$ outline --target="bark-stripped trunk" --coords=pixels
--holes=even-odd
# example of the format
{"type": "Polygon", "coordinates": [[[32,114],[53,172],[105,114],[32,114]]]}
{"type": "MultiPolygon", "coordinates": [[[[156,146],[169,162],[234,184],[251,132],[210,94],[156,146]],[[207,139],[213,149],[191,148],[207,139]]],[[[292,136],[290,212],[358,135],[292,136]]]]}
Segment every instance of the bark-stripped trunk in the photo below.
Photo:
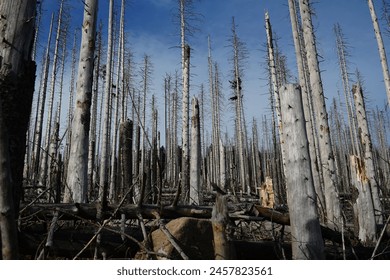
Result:
{"type": "Polygon", "coordinates": [[[70,152],[67,177],[67,186],[64,201],[67,202],[72,201],[80,203],[87,201],[88,179],[87,173],[88,167],[88,150],[90,122],[90,110],[92,94],[94,59],[96,28],[96,20],[98,5],[98,0],[86,0],[84,7],[84,16],[82,28],[82,34],[77,84],[76,103],[73,116],[72,125],[72,132],[70,146],[70,152]]]}
{"type": "Polygon", "coordinates": [[[3,259],[18,259],[17,229],[15,220],[19,211],[19,202],[22,191],[23,167],[24,163],[26,136],[32,105],[36,68],[35,63],[30,59],[34,36],[36,1],[6,0],[0,2],[0,107],[0,223],[0,230],[3,259]]]}
{"type": "Polygon", "coordinates": [[[190,48],[188,45],[184,45],[184,54],[182,80],[183,78],[182,105],[182,167],[182,175],[181,179],[182,185],[183,200],[184,204],[189,203],[189,193],[190,189],[189,185],[190,179],[190,157],[189,153],[190,149],[190,143],[189,139],[190,135],[189,130],[189,91],[190,69],[190,48]]]}
{"type": "Polygon", "coordinates": [[[292,243],[293,259],[324,259],[324,249],[322,236],[317,212],[316,197],[313,182],[308,144],[306,131],[306,127],[300,89],[298,85],[289,84],[282,87],[281,98],[282,123],[285,140],[281,142],[284,153],[285,159],[284,163],[285,167],[286,183],[288,187],[287,196],[290,216],[292,243]]]}
{"type": "Polygon", "coordinates": [[[105,82],[104,109],[104,115],[102,137],[101,155],[100,164],[99,189],[99,200],[103,206],[107,203],[108,182],[109,166],[109,133],[111,120],[110,115],[110,103],[112,86],[111,73],[112,66],[113,44],[113,10],[114,0],[110,0],[109,3],[108,36],[107,40],[108,40],[106,64],[105,82]]]}
{"type": "MultiPolygon", "coordinates": [[[[311,110],[312,106],[311,101],[311,97],[309,93],[309,87],[306,74],[305,68],[304,57],[304,46],[300,43],[302,42],[301,37],[297,16],[296,4],[296,0],[288,0],[289,7],[295,50],[298,71],[299,81],[301,88],[302,96],[302,100],[306,122],[306,129],[308,137],[309,145],[309,150],[311,158],[311,162],[313,178],[313,181],[318,200],[319,205],[319,209],[325,209],[325,199],[321,182],[321,174],[319,169],[318,154],[316,148],[316,144],[314,130],[312,114],[311,110]]],[[[320,211],[321,218],[324,222],[324,215],[322,211],[320,211]]]]}
{"type": "Polygon", "coordinates": [[[191,129],[192,127],[191,136],[191,161],[190,168],[191,166],[190,183],[190,198],[189,200],[190,204],[200,205],[202,201],[201,186],[200,182],[201,180],[201,145],[200,138],[201,140],[200,129],[199,106],[198,100],[195,98],[193,98],[192,103],[192,112],[191,129]]]}
{"type": "Polygon", "coordinates": [[[388,102],[390,105],[390,78],[386,53],[381,33],[379,25],[374,6],[372,0],[367,0],[373,25],[376,38],[378,46],[378,48],[384,79],[388,102]]]}
{"type": "Polygon", "coordinates": [[[362,154],[362,158],[364,158],[365,173],[370,186],[373,203],[374,211],[375,218],[377,225],[383,224],[382,207],[379,195],[379,189],[375,172],[374,161],[374,155],[372,151],[372,147],[371,136],[369,130],[368,121],[366,113],[366,109],[362,89],[360,85],[354,85],[352,90],[354,97],[356,112],[358,126],[359,136],[360,141],[363,148],[362,154]]]}
{"type": "Polygon", "coordinates": [[[313,108],[316,114],[317,128],[317,132],[319,139],[319,145],[320,157],[322,165],[324,183],[325,201],[326,205],[327,221],[330,226],[335,226],[340,228],[342,221],[339,197],[336,182],[336,170],[334,157],[331,142],[330,131],[328,121],[328,113],[327,115],[325,100],[317,55],[316,43],[313,29],[309,4],[309,0],[299,0],[300,13],[302,20],[303,34],[308,65],[310,85],[313,97],[313,108]]]}

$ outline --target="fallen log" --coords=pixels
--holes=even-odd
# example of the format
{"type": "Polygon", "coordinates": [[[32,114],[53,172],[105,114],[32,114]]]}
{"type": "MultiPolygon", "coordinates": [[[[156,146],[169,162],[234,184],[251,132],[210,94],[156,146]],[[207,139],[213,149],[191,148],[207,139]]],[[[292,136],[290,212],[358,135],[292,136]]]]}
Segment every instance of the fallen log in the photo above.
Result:
{"type": "MultiPolygon", "coordinates": [[[[133,204],[129,204],[122,206],[118,209],[118,205],[112,204],[107,206],[103,214],[103,219],[107,219],[114,215],[113,219],[121,219],[121,215],[125,215],[126,219],[138,219],[139,214],[145,219],[156,219],[156,214],[163,219],[174,219],[182,217],[188,217],[204,219],[211,219],[212,215],[212,206],[179,205],[175,206],[170,205],[164,206],[152,205],[144,204],[140,206],[133,204]]],[[[100,205],[91,203],[62,203],[60,204],[36,204],[23,208],[20,215],[21,221],[36,218],[47,220],[52,219],[55,212],[58,211],[60,220],[78,220],[83,219],[96,221],[97,215],[100,205]]],[[[237,206],[229,208],[229,218],[233,220],[246,220],[250,221],[263,220],[267,220],[282,225],[290,226],[290,221],[289,214],[278,211],[274,209],[253,204],[241,215],[230,211],[232,209],[237,210],[237,206]]],[[[342,234],[321,224],[321,229],[323,238],[341,244],[342,242],[342,234]]],[[[346,245],[351,245],[347,237],[346,245]]]]}

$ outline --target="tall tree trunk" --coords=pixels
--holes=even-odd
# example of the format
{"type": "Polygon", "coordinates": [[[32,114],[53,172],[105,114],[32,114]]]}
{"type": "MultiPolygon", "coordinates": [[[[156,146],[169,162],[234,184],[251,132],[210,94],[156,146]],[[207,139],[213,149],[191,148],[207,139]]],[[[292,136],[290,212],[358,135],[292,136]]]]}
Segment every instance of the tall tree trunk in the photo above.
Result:
{"type": "Polygon", "coordinates": [[[190,157],[189,153],[190,147],[190,143],[189,139],[190,135],[189,128],[190,124],[189,119],[189,91],[190,69],[190,48],[188,45],[184,45],[184,50],[183,71],[182,75],[183,80],[182,103],[182,152],[182,179],[183,203],[189,203],[189,193],[190,189],[189,185],[190,179],[190,157]]]}
{"type": "Polygon", "coordinates": [[[36,5],[36,1],[6,0],[0,2],[0,87],[0,230],[3,259],[18,259],[17,231],[15,218],[18,216],[20,199],[22,191],[23,171],[26,137],[31,110],[34,88],[36,65],[31,59],[31,53],[34,35],[36,5]]]}
{"type": "Polygon", "coordinates": [[[326,205],[327,221],[330,226],[340,227],[342,223],[342,219],[338,191],[336,183],[336,170],[333,152],[331,142],[330,131],[328,121],[328,117],[320,72],[315,39],[311,17],[311,13],[309,5],[309,0],[299,0],[300,13],[302,20],[303,30],[303,34],[308,65],[310,85],[313,97],[313,108],[316,114],[317,128],[317,132],[319,139],[319,147],[323,173],[324,183],[325,201],[326,205]]]}
{"type": "Polygon", "coordinates": [[[234,64],[234,79],[231,83],[232,89],[234,90],[234,94],[236,115],[236,141],[238,148],[238,152],[240,175],[240,184],[242,192],[247,192],[246,168],[245,158],[246,150],[246,141],[244,132],[245,128],[243,122],[243,116],[242,93],[242,85],[240,63],[240,53],[241,51],[239,46],[240,44],[236,31],[236,26],[233,18],[232,28],[233,38],[233,46],[234,58],[233,56],[234,64]]]}
{"type": "Polygon", "coordinates": [[[50,45],[52,33],[53,24],[54,20],[54,14],[52,14],[51,19],[47,44],[44,58],[40,88],[38,95],[38,102],[36,115],[36,119],[34,133],[33,161],[33,184],[35,185],[38,178],[41,154],[42,133],[44,112],[45,106],[46,97],[48,80],[49,73],[50,57],[50,45]]]}
{"type": "Polygon", "coordinates": [[[377,225],[383,225],[383,218],[382,214],[383,210],[379,195],[379,189],[375,172],[374,161],[373,162],[374,156],[372,151],[372,147],[371,136],[369,130],[365,104],[363,94],[362,87],[358,84],[353,86],[352,90],[354,97],[357,118],[359,135],[362,147],[363,147],[362,156],[364,158],[364,162],[365,174],[370,185],[371,195],[373,202],[374,212],[375,218],[377,225]]]}
{"type": "Polygon", "coordinates": [[[113,10],[114,0],[110,0],[109,3],[108,35],[108,42],[107,51],[105,80],[104,111],[104,115],[102,137],[101,155],[100,164],[99,191],[99,200],[104,207],[107,202],[108,183],[109,165],[109,133],[111,120],[110,115],[110,103],[112,87],[112,77],[111,72],[112,66],[113,44],[113,10]]]}
{"type": "Polygon", "coordinates": [[[96,30],[96,20],[98,5],[98,0],[86,0],[84,6],[84,14],[78,73],[77,84],[76,105],[73,116],[72,125],[72,132],[70,146],[70,154],[68,166],[67,181],[67,187],[64,199],[65,202],[73,201],[79,203],[86,202],[87,198],[88,184],[88,178],[87,174],[88,168],[88,150],[90,122],[90,110],[92,94],[93,77],[96,30]]]}
{"type": "Polygon", "coordinates": [[[307,137],[305,121],[300,90],[299,86],[288,84],[283,87],[281,94],[281,105],[283,130],[285,137],[284,141],[281,141],[285,156],[285,165],[286,183],[288,187],[287,194],[291,226],[293,259],[324,259],[324,252],[323,241],[317,211],[316,198],[313,181],[307,137]]]}
{"type": "MultiPolygon", "coordinates": [[[[304,59],[304,52],[303,47],[300,42],[302,42],[299,30],[300,30],[297,18],[296,0],[288,0],[289,7],[295,50],[298,71],[299,81],[301,88],[302,96],[302,100],[306,122],[306,129],[308,137],[311,162],[313,178],[313,181],[318,200],[320,210],[321,209],[325,208],[325,199],[323,191],[321,176],[322,174],[319,169],[318,154],[316,148],[316,144],[315,137],[312,114],[311,110],[312,106],[311,101],[311,97],[309,93],[309,87],[306,75],[304,59]]],[[[322,211],[320,211],[321,218],[324,222],[324,215],[322,211]]]]}
{"type": "Polygon", "coordinates": [[[191,129],[192,127],[191,136],[191,162],[190,166],[191,170],[190,179],[190,198],[189,200],[190,204],[200,205],[202,201],[201,184],[200,185],[201,177],[201,145],[200,138],[201,140],[200,129],[199,106],[198,100],[195,98],[193,98],[192,103],[192,112],[191,129]]]}
{"type": "Polygon", "coordinates": [[[42,163],[41,176],[40,175],[42,184],[48,188],[51,187],[47,185],[47,180],[49,168],[49,160],[50,140],[52,136],[51,134],[52,130],[53,112],[55,91],[58,67],[57,68],[58,63],[60,42],[61,28],[63,28],[62,23],[63,8],[63,4],[64,0],[61,0],[61,4],[58,15],[57,27],[53,60],[51,75],[50,90],[50,94],[48,102],[48,114],[46,128],[45,143],[43,151],[42,163]]]}
{"type": "Polygon", "coordinates": [[[379,54],[382,67],[385,85],[387,95],[388,99],[388,103],[390,104],[390,78],[386,53],[380,29],[378,22],[378,20],[372,0],[367,0],[373,25],[376,38],[377,41],[379,54]]]}

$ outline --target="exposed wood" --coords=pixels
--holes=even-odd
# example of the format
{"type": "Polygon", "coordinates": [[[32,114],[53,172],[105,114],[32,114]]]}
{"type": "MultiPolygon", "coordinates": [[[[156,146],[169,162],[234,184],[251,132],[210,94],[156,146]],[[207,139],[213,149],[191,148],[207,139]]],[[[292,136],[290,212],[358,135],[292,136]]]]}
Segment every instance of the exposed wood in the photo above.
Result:
{"type": "Polygon", "coordinates": [[[301,14],[304,41],[308,65],[310,87],[312,92],[313,102],[313,108],[316,115],[316,128],[319,141],[319,145],[320,157],[322,166],[324,183],[324,189],[327,218],[327,223],[337,228],[341,228],[342,219],[338,191],[334,182],[336,182],[336,169],[331,142],[330,132],[324,94],[321,77],[318,59],[316,43],[314,33],[311,16],[310,5],[311,0],[299,0],[300,16],[301,14]]]}
{"type": "Polygon", "coordinates": [[[292,84],[288,84],[282,87],[281,96],[282,125],[285,138],[281,143],[285,159],[284,164],[286,177],[287,193],[287,197],[290,215],[292,240],[292,245],[293,259],[324,259],[324,250],[322,237],[318,218],[316,198],[313,181],[307,137],[300,87],[292,84]]]}
{"type": "Polygon", "coordinates": [[[387,95],[388,100],[388,104],[390,104],[390,78],[386,53],[381,33],[379,25],[377,16],[376,15],[375,8],[372,0],[367,0],[368,5],[373,25],[376,39],[377,41],[380,58],[384,79],[385,87],[387,95]]]}
{"type": "Polygon", "coordinates": [[[98,5],[98,0],[89,0],[85,2],[81,44],[78,73],[77,83],[76,104],[72,122],[72,132],[70,146],[70,152],[67,173],[67,186],[64,201],[67,202],[73,201],[78,203],[87,201],[88,187],[88,152],[90,121],[90,110],[92,94],[94,59],[96,24],[96,20],[98,5]]]}
{"type": "Polygon", "coordinates": [[[202,205],[201,180],[201,145],[200,138],[201,140],[200,129],[199,106],[198,100],[195,98],[193,98],[192,103],[192,108],[191,131],[191,147],[190,182],[190,190],[189,194],[190,196],[189,200],[190,204],[202,205]]]}
{"type": "Polygon", "coordinates": [[[226,229],[229,218],[228,213],[226,197],[220,194],[217,194],[216,199],[215,205],[213,208],[211,220],[212,224],[214,245],[214,252],[216,260],[227,260],[231,258],[231,254],[230,249],[229,242],[227,238],[226,229]]]}

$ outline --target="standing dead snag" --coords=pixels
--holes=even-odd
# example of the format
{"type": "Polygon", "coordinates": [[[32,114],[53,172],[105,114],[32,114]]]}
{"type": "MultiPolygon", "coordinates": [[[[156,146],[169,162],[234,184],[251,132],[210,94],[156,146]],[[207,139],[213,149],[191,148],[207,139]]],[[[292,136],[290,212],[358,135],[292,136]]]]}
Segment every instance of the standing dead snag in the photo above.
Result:
{"type": "Polygon", "coordinates": [[[192,101],[192,116],[191,125],[192,129],[191,134],[191,160],[190,165],[191,169],[190,174],[190,190],[189,192],[190,196],[189,200],[190,204],[200,205],[202,199],[201,196],[200,182],[201,178],[201,145],[200,138],[201,140],[200,129],[199,106],[198,99],[194,97],[192,101]]]}
{"type": "Polygon", "coordinates": [[[364,101],[363,92],[360,84],[352,86],[352,90],[354,97],[356,112],[358,128],[359,134],[360,132],[359,138],[361,142],[361,146],[363,147],[362,155],[365,164],[367,177],[370,184],[371,191],[371,195],[373,202],[374,209],[374,213],[377,225],[383,224],[382,210],[382,206],[379,195],[379,187],[377,182],[375,169],[374,166],[374,157],[372,149],[372,145],[366,112],[365,102],[364,101]]]}
{"type": "Polygon", "coordinates": [[[22,190],[23,169],[26,146],[26,134],[31,110],[35,78],[36,65],[31,59],[31,53],[34,35],[36,1],[8,0],[1,0],[0,5],[0,105],[0,211],[0,230],[3,259],[14,259],[18,257],[18,250],[15,217],[19,211],[19,202],[22,190]]]}
{"type": "Polygon", "coordinates": [[[323,174],[325,200],[327,217],[327,221],[330,226],[337,227],[341,226],[342,220],[339,197],[338,190],[336,186],[336,169],[328,121],[328,112],[327,114],[325,99],[317,54],[317,50],[314,32],[312,23],[310,7],[310,0],[299,0],[300,13],[302,20],[303,35],[309,74],[308,78],[312,94],[313,102],[313,107],[315,115],[319,146],[320,158],[323,174]]]}
{"type": "Polygon", "coordinates": [[[90,110],[92,94],[94,59],[97,8],[98,6],[98,0],[87,0],[85,2],[82,38],[81,44],[77,84],[76,105],[74,112],[72,124],[72,132],[70,146],[70,152],[67,177],[67,192],[64,199],[67,203],[72,200],[75,202],[84,202],[87,200],[88,182],[88,152],[90,121],[90,110]]]}
{"type": "Polygon", "coordinates": [[[388,103],[390,104],[390,78],[387,60],[386,53],[384,46],[384,45],[378,22],[378,20],[372,0],[367,0],[374,29],[376,38],[377,39],[378,49],[383,72],[384,79],[386,91],[388,99],[388,103]]]}
{"type": "Polygon", "coordinates": [[[287,197],[290,215],[292,242],[293,259],[324,259],[324,252],[323,241],[317,211],[316,199],[311,168],[310,157],[301,96],[300,86],[289,84],[282,87],[280,104],[281,104],[283,133],[286,139],[281,143],[285,156],[285,173],[287,189],[287,197]]]}
{"type": "Polygon", "coordinates": [[[222,194],[217,191],[216,202],[213,208],[212,213],[212,217],[211,219],[214,239],[214,252],[216,260],[226,260],[230,259],[230,251],[229,242],[226,235],[226,226],[229,218],[228,213],[226,197],[222,194]]]}

